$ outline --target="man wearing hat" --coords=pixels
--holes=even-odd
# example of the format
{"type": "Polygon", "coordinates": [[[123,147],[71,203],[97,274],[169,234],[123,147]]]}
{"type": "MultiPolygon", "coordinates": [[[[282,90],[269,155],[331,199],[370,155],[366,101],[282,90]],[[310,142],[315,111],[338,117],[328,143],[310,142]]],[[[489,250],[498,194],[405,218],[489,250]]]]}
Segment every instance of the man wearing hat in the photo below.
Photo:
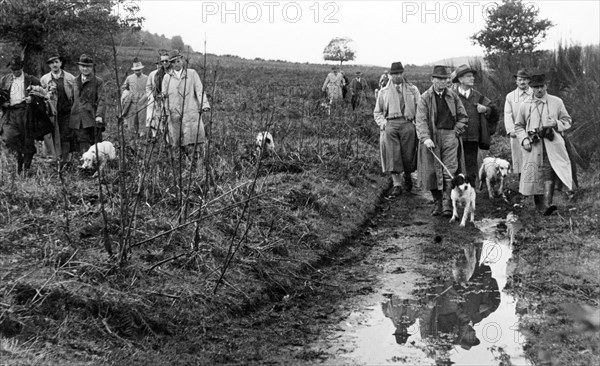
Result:
{"type": "Polygon", "coordinates": [[[418,88],[405,80],[403,76],[404,69],[401,62],[393,62],[390,72],[391,77],[387,84],[378,94],[374,111],[374,118],[380,129],[380,152],[383,172],[391,173],[393,184],[391,195],[396,196],[402,193],[402,182],[401,173],[404,177],[404,189],[409,192],[413,186],[411,174],[416,170],[416,156],[417,142],[414,122],[420,95],[418,88]]]}
{"type": "Polygon", "coordinates": [[[123,106],[124,120],[128,130],[136,136],[143,136],[146,119],[147,98],[146,89],[146,85],[149,77],[141,72],[145,66],[135,57],[131,70],[134,72],[126,78],[122,86],[123,92],[128,91],[127,106],[123,106]]]}
{"type": "Polygon", "coordinates": [[[452,82],[457,84],[456,90],[469,118],[468,124],[465,132],[462,136],[466,172],[465,176],[469,177],[474,183],[477,178],[479,166],[478,161],[479,149],[485,150],[489,150],[491,143],[491,136],[495,131],[499,116],[499,111],[492,101],[473,88],[475,80],[476,71],[465,64],[458,67],[455,71],[455,75],[452,82]]]}
{"type": "Polygon", "coordinates": [[[350,82],[351,102],[353,111],[359,106],[362,98],[366,95],[365,93],[368,88],[367,82],[362,77],[362,72],[357,71],[354,79],[350,82]]]}
{"type": "Polygon", "coordinates": [[[420,141],[418,155],[418,173],[420,182],[425,190],[430,190],[434,201],[433,216],[438,216],[443,213],[447,217],[452,216],[452,206],[450,196],[452,178],[445,169],[448,169],[452,175],[456,175],[460,163],[461,171],[464,171],[464,158],[460,143],[460,138],[464,133],[467,127],[469,119],[464,107],[457,94],[446,86],[450,75],[446,66],[436,65],[431,76],[432,86],[422,94],[418,105],[416,117],[416,125],[417,135],[420,141]],[[441,160],[446,168],[442,166],[434,156],[441,160]]]}
{"type": "Polygon", "coordinates": [[[103,89],[104,83],[102,79],[94,75],[94,62],[91,56],[82,53],[79,59],[78,63],[80,75],[75,78],[74,89],[74,101],[71,111],[69,127],[72,129],[79,147],[79,151],[83,154],[95,143],[102,141],[102,132],[105,128],[104,114],[105,114],[105,98],[103,89]]]}
{"type": "Polygon", "coordinates": [[[530,86],[534,92],[532,98],[524,101],[521,105],[517,114],[515,124],[515,132],[518,140],[523,150],[523,161],[519,192],[525,196],[533,195],[536,208],[546,215],[552,214],[558,208],[552,204],[555,187],[565,185],[569,191],[573,189],[573,180],[571,164],[563,136],[563,133],[571,127],[571,119],[561,99],[547,93],[547,83],[545,74],[539,73],[531,76],[530,86]]]}
{"type": "Polygon", "coordinates": [[[74,97],[74,92],[75,76],[61,69],[62,62],[58,54],[52,54],[46,61],[50,68],[50,72],[42,76],[40,80],[42,87],[46,90],[51,109],[53,113],[52,120],[55,128],[53,133],[46,135],[44,139],[45,147],[47,153],[52,154],[64,164],[68,161],[73,135],[69,125],[70,115],[74,97]]]}
{"type": "MultiPolygon", "coordinates": [[[[162,90],[166,100],[164,101],[169,117],[167,126],[168,132],[168,140],[171,146],[177,147],[196,148],[197,144],[202,144],[206,141],[204,127],[201,116],[202,113],[210,111],[210,106],[198,73],[193,69],[185,67],[183,58],[177,50],[169,52],[169,61],[171,65],[171,70],[164,77],[162,83],[162,90]]],[[[200,151],[196,149],[193,149],[187,153],[196,153],[200,151]]]]}
{"type": "Polygon", "coordinates": [[[322,87],[322,91],[327,93],[329,100],[330,107],[333,104],[341,101],[343,97],[342,90],[343,85],[344,87],[344,80],[343,76],[339,71],[339,66],[333,66],[332,71],[328,74],[324,83],[322,87]]]}
{"type": "Polygon", "coordinates": [[[146,94],[148,99],[146,113],[146,128],[150,130],[149,135],[150,138],[156,137],[157,131],[165,128],[161,124],[163,114],[162,91],[162,81],[165,75],[169,72],[170,68],[169,55],[165,52],[161,52],[156,63],[157,69],[150,72],[146,85],[146,94]]]}
{"type": "Polygon", "coordinates": [[[515,123],[517,114],[522,103],[526,100],[532,98],[533,92],[529,85],[530,81],[530,74],[527,69],[518,69],[518,72],[514,76],[517,87],[515,90],[506,95],[504,110],[504,124],[507,135],[510,137],[510,141],[512,160],[512,171],[520,176],[522,167],[522,149],[515,133],[515,123]]]}
{"type": "Polygon", "coordinates": [[[0,123],[0,133],[8,149],[14,153],[17,159],[17,172],[19,173],[30,168],[34,154],[36,153],[34,138],[34,133],[30,129],[27,110],[27,104],[31,102],[31,98],[29,95],[29,88],[33,85],[40,85],[39,79],[23,72],[23,62],[20,56],[14,56],[7,66],[11,68],[12,72],[4,76],[0,81],[0,90],[5,91],[6,100],[3,100],[2,109],[2,119],[0,123]]]}

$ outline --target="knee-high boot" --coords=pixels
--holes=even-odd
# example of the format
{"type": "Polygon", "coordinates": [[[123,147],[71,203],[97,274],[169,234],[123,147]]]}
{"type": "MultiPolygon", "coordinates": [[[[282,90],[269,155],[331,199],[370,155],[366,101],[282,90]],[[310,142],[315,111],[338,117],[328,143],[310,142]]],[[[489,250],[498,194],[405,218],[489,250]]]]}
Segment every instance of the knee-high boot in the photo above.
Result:
{"type": "Polygon", "coordinates": [[[442,191],[440,190],[431,190],[431,192],[434,202],[434,206],[431,215],[434,216],[438,216],[442,214],[442,191]]]}
{"type": "Polygon", "coordinates": [[[536,209],[537,211],[542,212],[545,210],[544,203],[544,196],[542,195],[535,195],[533,196],[536,209]]]}
{"type": "Polygon", "coordinates": [[[545,207],[544,215],[547,216],[551,215],[553,213],[557,210],[557,206],[552,204],[553,198],[554,193],[555,183],[554,181],[545,181],[544,184],[544,209],[545,207]]]}

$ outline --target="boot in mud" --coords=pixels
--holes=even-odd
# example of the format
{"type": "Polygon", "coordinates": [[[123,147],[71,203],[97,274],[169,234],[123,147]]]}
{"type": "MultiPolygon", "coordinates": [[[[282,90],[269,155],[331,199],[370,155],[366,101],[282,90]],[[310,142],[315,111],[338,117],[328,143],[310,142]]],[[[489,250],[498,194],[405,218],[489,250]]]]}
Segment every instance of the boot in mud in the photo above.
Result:
{"type": "Polygon", "coordinates": [[[544,208],[545,208],[544,212],[544,216],[548,216],[553,214],[557,209],[557,206],[552,204],[554,192],[555,185],[554,181],[548,181],[544,182],[544,208]]]}
{"type": "Polygon", "coordinates": [[[431,213],[432,216],[440,216],[442,213],[442,191],[438,190],[431,190],[431,193],[434,201],[434,205],[433,209],[431,213]]]}

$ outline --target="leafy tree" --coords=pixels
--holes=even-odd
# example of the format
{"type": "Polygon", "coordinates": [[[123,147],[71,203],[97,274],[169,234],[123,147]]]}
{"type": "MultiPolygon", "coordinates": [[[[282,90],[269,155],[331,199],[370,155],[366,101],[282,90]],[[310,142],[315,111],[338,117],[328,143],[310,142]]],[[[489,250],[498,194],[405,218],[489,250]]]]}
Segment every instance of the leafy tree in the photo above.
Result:
{"type": "Polygon", "coordinates": [[[486,55],[493,55],[499,53],[514,55],[533,52],[536,47],[546,36],[547,30],[554,25],[550,20],[538,18],[539,10],[534,3],[525,4],[520,0],[504,0],[500,6],[488,9],[487,14],[487,19],[485,28],[470,37],[474,44],[478,44],[486,49],[486,55]]]}
{"type": "Polygon", "coordinates": [[[59,52],[67,61],[77,57],[82,53],[91,54],[100,63],[105,56],[106,46],[111,44],[110,38],[112,34],[119,34],[122,29],[140,30],[143,18],[135,15],[140,10],[132,0],[80,0],[76,1],[62,0],[2,0],[0,4],[0,40],[21,47],[25,64],[25,72],[39,76],[43,69],[46,53],[59,52]]]}
{"type": "Polygon", "coordinates": [[[339,61],[340,65],[346,61],[350,61],[354,60],[356,56],[356,52],[352,45],[353,40],[349,38],[343,37],[336,37],[338,38],[333,38],[325,48],[323,52],[323,56],[324,60],[331,61],[339,61]]]}
{"type": "Polygon", "coordinates": [[[183,41],[181,36],[177,35],[175,36],[173,36],[171,40],[171,48],[174,49],[182,51],[185,47],[185,45],[183,41]]]}

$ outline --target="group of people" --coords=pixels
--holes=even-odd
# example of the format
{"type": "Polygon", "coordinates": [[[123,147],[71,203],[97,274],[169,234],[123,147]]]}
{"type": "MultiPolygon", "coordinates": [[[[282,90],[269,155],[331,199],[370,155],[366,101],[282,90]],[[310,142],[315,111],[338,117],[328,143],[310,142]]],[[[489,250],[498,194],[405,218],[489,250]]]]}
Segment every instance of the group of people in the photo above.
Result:
{"type": "Polygon", "coordinates": [[[362,76],[362,72],[358,71],[355,72],[355,77],[350,81],[343,71],[340,71],[339,66],[333,66],[331,71],[327,76],[321,90],[327,94],[328,100],[330,106],[338,104],[345,100],[350,91],[350,102],[353,110],[359,107],[366,96],[370,86],[362,76]]]}
{"type": "MultiPolygon", "coordinates": [[[[84,153],[95,143],[103,140],[102,135],[106,127],[106,94],[104,81],[95,74],[95,63],[91,56],[82,53],[78,61],[79,75],[75,76],[64,70],[60,54],[51,54],[46,61],[50,71],[39,78],[23,72],[24,63],[20,56],[14,56],[7,65],[12,71],[0,79],[0,104],[2,115],[0,123],[0,134],[7,148],[16,156],[18,173],[29,170],[36,151],[35,139],[43,139],[45,153],[59,161],[61,168],[72,159],[71,153],[84,153]]],[[[197,146],[206,140],[201,114],[211,109],[198,73],[187,66],[178,50],[160,54],[156,62],[157,68],[148,75],[143,74],[143,64],[136,58],[131,69],[133,73],[126,78],[122,86],[123,94],[123,107],[121,115],[128,131],[134,136],[144,136],[149,129],[149,138],[155,138],[159,132],[165,133],[167,142],[174,147],[184,147],[187,154],[192,146],[195,153],[197,146]]]]}
{"type": "MultiPolygon", "coordinates": [[[[413,187],[412,173],[416,171],[422,189],[431,191],[434,203],[432,215],[450,217],[452,213],[451,195],[451,181],[454,175],[462,173],[473,183],[478,177],[478,159],[481,150],[488,150],[499,119],[499,109],[492,101],[474,88],[476,71],[465,65],[461,65],[451,74],[446,66],[434,66],[431,76],[432,86],[420,95],[418,87],[406,82],[402,62],[394,62],[389,72],[383,75],[380,82],[385,83],[377,94],[374,118],[380,129],[380,151],[382,170],[391,174],[393,185],[391,196],[398,196],[404,191],[411,191],[413,187]]],[[[549,215],[557,209],[552,203],[554,190],[561,183],[570,191],[573,187],[573,176],[569,157],[562,133],[571,126],[571,120],[560,98],[547,94],[547,81],[544,73],[530,74],[525,68],[514,75],[518,89],[507,95],[504,111],[504,121],[511,143],[513,171],[519,174],[519,192],[525,196],[533,195],[537,209],[549,215]]]]}

